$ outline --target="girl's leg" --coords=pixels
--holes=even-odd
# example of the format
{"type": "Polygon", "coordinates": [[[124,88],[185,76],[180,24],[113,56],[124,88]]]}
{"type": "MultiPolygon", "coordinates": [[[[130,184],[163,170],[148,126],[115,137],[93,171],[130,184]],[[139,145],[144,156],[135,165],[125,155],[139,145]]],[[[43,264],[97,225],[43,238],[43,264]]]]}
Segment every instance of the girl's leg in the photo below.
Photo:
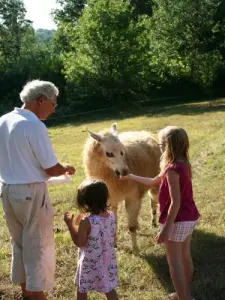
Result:
{"type": "Polygon", "coordinates": [[[87,300],[87,293],[80,293],[78,287],[77,289],[77,300],[87,300]]]}
{"type": "Polygon", "coordinates": [[[114,289],[109,292],[105,294],[107,298],[107,300],[118,300],[118,297],[115,289],[114,289]]]}
{"type": "Polygon", "coordinates": [[[187,286],[189,297],[191,294],[191,285],[193,274],[193,262],[192,260],[190,248],[192,235],[189,235],[186,240],[182,243],[182,258],[184,269],[185,278],[187,286]]]}
{"type": "Polygon", "coordinates": [[[182,243],[177,242],[169,241],[166,245],[168,263],[169,265],[170,273],[173,283],[174,287],[176,291],[178,300],[189,300],[191,299],[189,295],[188,294],[188,290],[185,277],[183,264],[182,255],[182,243]]]}

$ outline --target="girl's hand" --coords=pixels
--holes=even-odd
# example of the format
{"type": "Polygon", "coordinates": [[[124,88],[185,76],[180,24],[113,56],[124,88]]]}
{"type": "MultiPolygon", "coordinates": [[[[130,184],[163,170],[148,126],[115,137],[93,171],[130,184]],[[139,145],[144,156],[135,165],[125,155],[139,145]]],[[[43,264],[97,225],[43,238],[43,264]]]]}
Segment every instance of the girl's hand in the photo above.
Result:
{"type": "Polygon", "coordinates": [[[68,227],[69,228],[75,227],[74,226],[74,215],[70,216],[70,213],[69,212],[65,212],[64,216],[64,220],[68,227]]]}
{"type": "Polygon", "coordinates": [[[78,215],[75,222],[75,225],[79,225],[81,220],[82,220],[83,216],[84,215],[78,215]]]}
{"type": "Polygon", "coordinates": [[[159,244],[163,243],[167,243],[169,239],[169,236],[171,231],[171,227],[168,227],[164,226],[162,230],[160,232],[155,238],[156,242],[159,244]]]}
{"type": "Polygon", "coordinates": [[[128,175],[123,176],[118,179],[120,180],[125,180],[132,179],[132,174],[128,174],[128,175]]]}

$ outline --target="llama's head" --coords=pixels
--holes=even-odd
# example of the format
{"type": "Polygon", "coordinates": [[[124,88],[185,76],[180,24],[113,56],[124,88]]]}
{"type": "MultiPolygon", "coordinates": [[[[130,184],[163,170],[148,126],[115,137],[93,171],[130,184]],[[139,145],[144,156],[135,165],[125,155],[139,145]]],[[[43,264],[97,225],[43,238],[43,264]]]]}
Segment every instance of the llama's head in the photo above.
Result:
{"type": "Polygon", "coordinates": [[[108,167],[113,170],[118,177],[126,175],[129,173],[129,169],[126,160],[126,148],[121,142],[118,137],[117,130],[117,125],[116,123],[111,126],[111,127],[108,132],[107,132],[103,134],[98,133],[94,133],[88,130],[89,133],[92,138],[98,142],[102,153],[103,154],[101,158],[108,167]]]}

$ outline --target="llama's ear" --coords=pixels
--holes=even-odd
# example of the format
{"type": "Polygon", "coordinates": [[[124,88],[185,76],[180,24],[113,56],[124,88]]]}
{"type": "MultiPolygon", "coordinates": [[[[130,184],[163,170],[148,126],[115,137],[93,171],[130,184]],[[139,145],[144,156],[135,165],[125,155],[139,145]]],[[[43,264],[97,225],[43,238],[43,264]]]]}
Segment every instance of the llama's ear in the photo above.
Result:
{"type": "Polygon", "coordinates": [[[117,130],[117,123],[115,123],[111,126],[110,131],[111,133],[116,136],[118,135],[117,130]]]}
{"type": "Polygon", "coordinates": [[[95,133],[94,133],[90,131],[86,128],[86,129],[91,137],[99,142],[101,142],[103,138],[103,136],[99,134],[95,133]]]}

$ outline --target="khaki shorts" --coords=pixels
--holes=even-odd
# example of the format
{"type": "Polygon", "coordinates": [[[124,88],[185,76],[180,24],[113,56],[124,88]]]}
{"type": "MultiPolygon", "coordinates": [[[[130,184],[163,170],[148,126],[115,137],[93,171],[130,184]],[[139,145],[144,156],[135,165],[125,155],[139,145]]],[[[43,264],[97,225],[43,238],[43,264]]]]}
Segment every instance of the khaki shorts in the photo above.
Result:
{"type": "Polygon", "coordinates": [[[0,183],[0,193],[2,200],[4,217],[11,237],[12,249],[12,265],[11,269],[12,281],[17,284],[26,283],[26,287],[28,291],[42,291],[50,289],[53,285],[54,281],[55,265],[55,252],[54,245],[53,222],[53,212],[47,188],[45,183],[41,183],[10,185],[0,183]]]}

